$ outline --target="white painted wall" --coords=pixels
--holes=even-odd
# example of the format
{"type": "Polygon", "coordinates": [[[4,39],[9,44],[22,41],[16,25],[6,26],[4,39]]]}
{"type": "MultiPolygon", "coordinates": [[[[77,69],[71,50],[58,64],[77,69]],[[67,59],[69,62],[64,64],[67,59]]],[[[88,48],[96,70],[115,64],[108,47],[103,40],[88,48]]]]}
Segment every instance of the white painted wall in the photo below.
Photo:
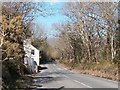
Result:
{"type": "Polygon", "coordinates": [[[37,64],[38,67],[39,65],[39,50],[35,48],[35,47],[31,45],[31,40],[30,39],[26,39],[25,41],[24,39],[24,45],[23,43],[25,53],[24,64],[27,64],[29,66],[30,70],[31,70],[33,71],[34,70],[32,69],[36,70],[36,72],[37,72],[37,68],[35,69],[36,68],[33,66],[35,66],[33,62],[33,59],[37,64]],[[30,52],[33,50],[34,50],[34,55],[30,52]]]}
{"type": "Polygon", "coordinates": [[[25,57],[29,57],[30,59],[31,55],[31,40],[30,39],[26,39],[25,41],[24,39],[23,47],[24,45],[25,57]]]}
{"type": "Polygon", "coordinates": [[[33,60],[36,61],[37,65],[39,66],[39,50],[35,48],[35,47],[31,45],[31,50],[34,50],[34,56],[32,53],[31,58],[35,59],[33,60]]]}

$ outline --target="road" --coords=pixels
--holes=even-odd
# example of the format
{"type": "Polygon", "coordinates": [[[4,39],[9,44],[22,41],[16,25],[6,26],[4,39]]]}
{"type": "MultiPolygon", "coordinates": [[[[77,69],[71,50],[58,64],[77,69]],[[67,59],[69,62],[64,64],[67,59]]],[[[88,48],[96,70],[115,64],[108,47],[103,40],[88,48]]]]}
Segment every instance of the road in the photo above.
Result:
{"type": "Polygon", "coordinates": [[[60,86],[64,86],[64,88],[118,88],[118,82],[110,80],[109,80],[102,78],[89,75],[75,73],[66,69],[67,68],[62,67],[59,65],[55,63],[47,63],[49,64],[45,64],[41,66],[46,67],[49,69],[45,69],[41,71],[41,72],[36,75],[34,80],[35,84],[42,85],[44,87],[55,88],[60,86]]]}

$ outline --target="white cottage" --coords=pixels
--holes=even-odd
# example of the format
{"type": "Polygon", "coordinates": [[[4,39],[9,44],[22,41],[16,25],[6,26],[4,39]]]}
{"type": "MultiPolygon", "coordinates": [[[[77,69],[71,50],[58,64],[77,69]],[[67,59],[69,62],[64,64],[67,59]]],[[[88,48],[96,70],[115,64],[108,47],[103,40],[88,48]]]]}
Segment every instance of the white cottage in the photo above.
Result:
{"type": "Polygon", "coordinates": [[[31,40],[30,39],[26,39],[25,41],[24,39],[24,49],[25,53],[24,64],[28,67],[31,72],[38,72],[39,60],[39,50],[37,49],[32,45],[31,44],[31,40]]]}
{"type": "Polygon", "coordinates": [[[32,53],[31,58],[35,59],[34,60],[37,64],[39,67],[39,50],[35,48],[35,47],[31,45],[31,55],[32,53]]]}

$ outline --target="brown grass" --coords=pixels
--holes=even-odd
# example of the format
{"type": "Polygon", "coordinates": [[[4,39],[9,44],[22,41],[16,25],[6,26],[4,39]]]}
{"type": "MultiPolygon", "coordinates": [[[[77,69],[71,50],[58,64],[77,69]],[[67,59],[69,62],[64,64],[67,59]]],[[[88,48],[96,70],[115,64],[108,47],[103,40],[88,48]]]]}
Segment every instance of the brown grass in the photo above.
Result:
{"type": "Polygon", "coordinates": [[[103,60],[101,62],[97,63],[84,63],[76,64],[65,62],[65,60],[63,61],[59,62],[65,66],[63,67],[65,67],[76,72],[84,74],[88,74],[93,75],[99,77],[105,78],[118,81],[119,80],[118,75],[118,66],[115,64],[109,61],[103,60]]]}

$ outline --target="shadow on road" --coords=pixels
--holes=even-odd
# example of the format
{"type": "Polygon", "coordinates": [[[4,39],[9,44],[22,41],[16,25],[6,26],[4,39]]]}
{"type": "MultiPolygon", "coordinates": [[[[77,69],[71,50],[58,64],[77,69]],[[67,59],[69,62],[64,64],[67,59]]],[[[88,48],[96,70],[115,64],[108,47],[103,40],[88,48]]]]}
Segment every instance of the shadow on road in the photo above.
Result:
{"type": "Polygon", "coordinates": [[[54,60],[45,60],[40,63],[42,64],[56,64],[56,61],[54,60]]]}
{"type": "Polygon", "coordinates": [[[47,67],[38,66],[38,69],[40,70],[49,69],[47,67]]]}
{"type": "Polygon", "coordinates": [[[63,78],[59,77],[54,77],[44,76],[40,77],[42,76],[37,77],[39,76],[33,78],[33,83],[37,83],[35,84],[40,83],[38,84],[42,83],[40,84],[49,83],[53,81],[57,81],[63,78]]]}
{"type": "MultiPolygon", "coordinates": [[[[55,88],[49,88],[43,87],[43,84],[52,83],[50,82],[61,80],[62,78],[61,77],[57,77],[45,76],[29,76],[29,81],[28,82],[30,83],[30,87],[24,90],[60,90],[64,87],[59,86],[61,87],[55,88]]],[[[22,87],[21,89],[23,89],[22,87]]]]}

